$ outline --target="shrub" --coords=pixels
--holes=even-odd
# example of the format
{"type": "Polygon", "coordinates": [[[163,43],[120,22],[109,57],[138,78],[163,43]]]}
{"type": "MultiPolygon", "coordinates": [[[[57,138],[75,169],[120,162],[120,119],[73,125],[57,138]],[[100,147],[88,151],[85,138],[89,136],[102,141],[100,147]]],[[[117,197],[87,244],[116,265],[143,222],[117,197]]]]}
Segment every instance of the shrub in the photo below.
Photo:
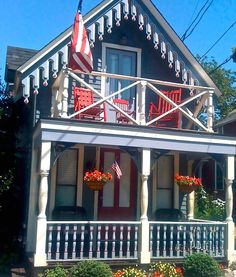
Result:
{"type": "Polygon", "coordinates": [[[41,277],[41,276],[50,277],[68,277],[69,275],[69,271],[63,268],[59,265],[55,266],[57,267],[51,269],[47,269],[44,274],[45,275],[38,275],[41,277]]]}
{"type": "Polygon", "coordinates": [[[218,264],[210,255],[202,253],[196,253],[189,256],[188,256],[183,265],[184,271],[185,271],[185,275],[183,276],[190,277],[214,277],[221,276],[221,272],[220,267],[218,264]]]}
{"type": "Polygon", "coordinates": [[[72,277],[112,277],[112,271],[110,267],[106,264],[105,263],[91,260],[84,260],[86,261],[82,261],[72,267],[70,272],[72,277]]]}
{"type": "Polygon", "coordinates": [[[114,274],[113,276],[116,277],[140,277],[147,276],[145,271],[141,269],[136,265],[135,267],[131,267],[125,268],[121,270],[119,270],[115,273],[114,274]]]}
{"type": "Polygon", "coordinates": [[[195,195],[196,197],[195,204],[195,208],[194,215],[195,213],[195,218],[209,220],[224,220],[225,218],[225,202],[220,199],[215,199],[214,196],[210,195],[211,194],[206,193],[204,189],[200,189],[198,190],[197,190],[195,195]]]}

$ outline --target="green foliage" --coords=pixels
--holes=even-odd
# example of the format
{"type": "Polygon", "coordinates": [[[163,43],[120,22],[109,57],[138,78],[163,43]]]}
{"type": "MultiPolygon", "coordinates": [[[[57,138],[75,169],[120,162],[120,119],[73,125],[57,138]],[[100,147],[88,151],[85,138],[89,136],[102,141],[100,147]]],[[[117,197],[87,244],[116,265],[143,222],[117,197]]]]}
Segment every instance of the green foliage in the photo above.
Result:
{"type": "Polygon", "coordinates": [[[71,268],[71,276],[74,277],[112,277],[112,271],[110,267],[106,264],[105,263],[91,260],[85,260],[80,262],[71,268]]]}
{"type": "Polygon", "coordinates": [[[213,259],[210,255],[202,253],[196,253],[189,256],[188,256],[183,265],[184,271],[185,271],[185,275],[183,276],[190,277],[214,277],[221,276],[221,272],[219,264],[213,259]]]}
{"type": "Polygon", "coordinates": [[[42,276],[49,277],[67,277],[69,276],[69,272],[68,270],[63,268],[59,265],[55,266],[57,267],[51,269],[47,269],[44,274],[45,275],[39,274],[38,277],[44,277],[42,276]]]}
{"type": "Polygon", "coordinates": [[[210,195],[203,190],[205,189],[200,189],[195,192],[195,204],[194,217],[198,219],[213,220],[215,220],[220,221],[225,219],[225,202],[219,199],[215,199],[214,196],[210,195]]]}
{"type": "MultiPolygon", "coordinates": [[[[210,76],[216,85],[222,93],[222,97],[221,95],[214,104],[215,107],[216,119],[220,119],[226,117],[229,113],[235,109],[236,109],[236,89],[235,85],[236,81],[236,72],[231,70],[228,70],[224,68],[220,67],[218,69],[218,64],[214,58],[209,59],[208,60],[206,56],[202,61],[201,59],[201,64],[205,70],[210,76]]],[[[199,58],[199,56],[196,57],[199,58]]]]}

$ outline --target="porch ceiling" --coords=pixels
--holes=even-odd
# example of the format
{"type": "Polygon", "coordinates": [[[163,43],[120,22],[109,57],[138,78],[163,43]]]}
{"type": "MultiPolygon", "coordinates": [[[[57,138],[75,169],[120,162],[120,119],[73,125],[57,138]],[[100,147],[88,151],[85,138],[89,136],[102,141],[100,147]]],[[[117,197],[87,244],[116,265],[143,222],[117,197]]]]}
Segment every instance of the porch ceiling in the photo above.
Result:
{"type": "Polygon", "coordinates": [[[143,148],[160,149],[178,151],[182,151],[202,153],[208,153],[232,155],[236,155],[236,140],[232,137],[228,137],[212,133],[206,133],[194,131],[173,130],[129,125],[119,125],[110,123],[92,122],[80,122],[75,120],[61,119],[41,119],[37,124],[34,131],[34,141],[37,142],[45,141],[62,142],[67,142],[90,145],[113,146],[123,146],[143,148]]]}

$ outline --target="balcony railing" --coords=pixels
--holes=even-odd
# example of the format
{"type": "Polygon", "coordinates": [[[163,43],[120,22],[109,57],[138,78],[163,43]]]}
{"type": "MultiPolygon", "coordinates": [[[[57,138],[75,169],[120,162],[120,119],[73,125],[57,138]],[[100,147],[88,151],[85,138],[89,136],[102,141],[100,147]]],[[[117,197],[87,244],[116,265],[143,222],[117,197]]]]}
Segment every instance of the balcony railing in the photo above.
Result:
{"type": "MultiPolygon", "coordinates": [[[[74,118],[75,116],[103,103],[106,103],[106,107],[111,107],[114,111],[123,114],[131,124],[146,126],[151,126],[155,123],[158,127],[158,121],[164,117],[175,111],[179,111],[184,119],[186,117],[184,129],[191,129],[193,125],[199,130],[210,132],[212,132],[213,120],[213,112],[214,110],[212,96],[213,98],[214,88],[199,86],[175,83],[151,79],[114,74],[95,72],[91,73],[92,76],[101,78],[101,84],[106,84],[108,79],[115,79],[129,81],[129,84],[116,91],[111,93],[108,96],[105,92],[106,88],[102,85],[100,89],[96,89],[90,84],[73,72],[69,71],[63,75],[63,78],[70,76],[82,86],[91,90],[97,98],[97,101],[89,106],[68,116],[67,104],[63,105],[67,100],[65,97],[65,86],[61,85],[58,89],[57,97],[54,97],[55,103],[56,99],[60,99],[61,114],[68,118],[74,118]],[[165,113],[160,115],[150,121],[147,113],[149,102],[147,100],[150,93],[162,98],[173,107],[165,113]],[[134,101],[135,110],[134,111],[135,116],[130,115],[113,103],[113,99],[117,97],[121,98],[124,93],[132,88],[135,88],[136,94],[134,101]],[[176,104],[172,100],[165,96],[158,86],[172,88],[181,88],[186,90],[189,92],[189,96],[183,99],[181,103],[176,104]],[[204,109],[204,120],[199,119],[204,109]]],[[[55,108],[52,108],[52,116],[55,116],[55,108]]],[[[56,82],[62,84],[64,82],[56,82]]],[[[109,117],[107,121],[110,121],[109,117]]]]}
{"type": "MultiPolygon", "coordinates": [[[[112,221],[108,222],[90,221],[66,221],[49,221],[47,224],[47,244],[46,248],[47,256],[47,261],[74,261],[86,259],[105,260],[137,260],[139,252],[140,228],[141,222],[120,222],[112,221]]],[[[207,253],[216,258],[226,259],[226,254],[227,224],[218,222],[149,222],[149,245],[152,259],[184,259],[187,255],[198,252],[207,253]]]]}

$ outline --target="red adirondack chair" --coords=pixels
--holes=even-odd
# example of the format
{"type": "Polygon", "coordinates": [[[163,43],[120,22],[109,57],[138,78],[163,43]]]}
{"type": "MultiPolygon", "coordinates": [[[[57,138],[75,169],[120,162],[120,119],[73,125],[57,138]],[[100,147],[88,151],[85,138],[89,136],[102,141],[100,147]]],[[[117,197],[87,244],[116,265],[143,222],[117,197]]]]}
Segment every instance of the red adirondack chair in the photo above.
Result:
{"type": "MultiPolygon", "coordinates": [[[[164,99],[159,96],[157,104],[155,104],[152,102],[150,103],[149,112],[149,119],[150,121],[159,116],[167,112],[173,108],[174,106],[169,103],[164,99]]],[[[175,110],[155,122],[154,125],[158,127],[167,127],[180,128],[181,122],[181,115],[179,110],[175,110]]],[[[181,103],[182,91],[181,89],[176,89],[178,90],[162,91],[161,92],[176,104],[180,104],[181,103]]]]}
{"type": "MultiPolygon", "coordinates": [[[[113,103],[116,105],[125,112],[129,115],[132,116],[134,113],[134,111],[131,111],[129,108],[129,101],[124,99],[120,99],[116,98],[118,99],[113,99],[113,103]]],[[[130,122],[129,118],[128,118],[120,112],[118,111],[116,111],[116,119],[118,123],[128,123],[130,122]]]]}
{"type": "MultiPolygon", "coordinates": [[[[94,103],[94,96],[93,92],[89,89],[77,87],[76,86],[73,90],[74,96],[74,111],[76,112],[94,103]]],[[[105,102],[101,104],[93,107],[75,116],[75,118],[80,119],[106,121],[106,117],[105,102]]]]}

